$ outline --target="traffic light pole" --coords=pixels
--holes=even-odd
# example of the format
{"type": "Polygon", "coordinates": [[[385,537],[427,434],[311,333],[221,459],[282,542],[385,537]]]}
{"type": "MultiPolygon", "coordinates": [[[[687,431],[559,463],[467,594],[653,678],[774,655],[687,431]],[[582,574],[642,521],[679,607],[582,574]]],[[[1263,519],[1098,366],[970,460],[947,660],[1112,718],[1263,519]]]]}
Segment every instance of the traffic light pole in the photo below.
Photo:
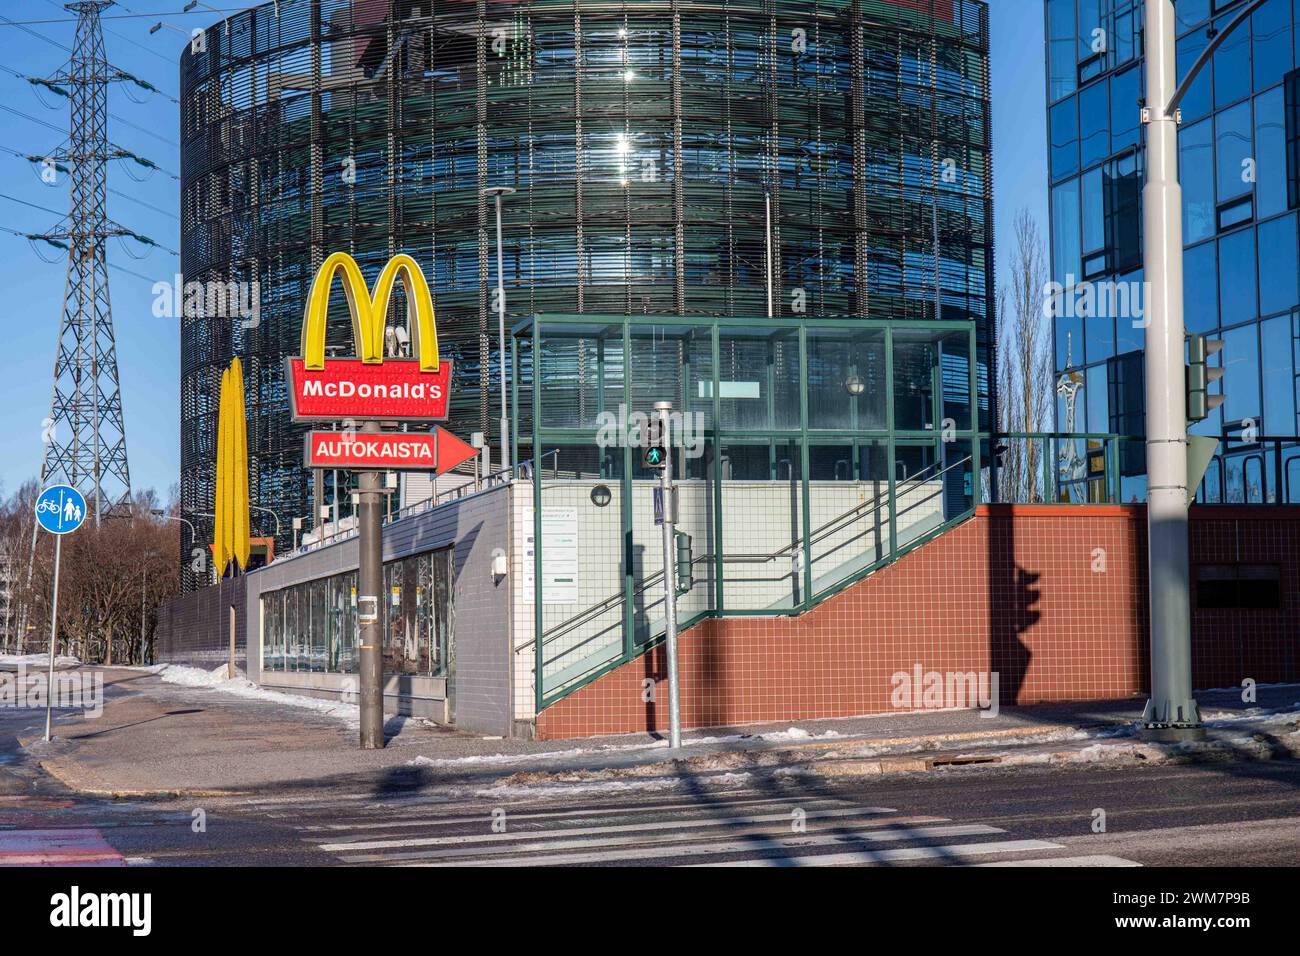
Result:
{"type": "Polygon", "coordinates": [[[657,402],[654,407],[659,421],[659,440],[664,454],[660,478],[660,488],[662,499],[663,569],[665,595],[665,643],[668,671],[670,748],[675,750],[681,747],[681,735],[678,679],[676,602],[677,597],[675,523],[673,492],[670,422],[671,402],[657,402]]]}
{"type": "Polygon", "coordinates": [[[1151,661],[1151,696],[1142,718],[1149,736],[1155,739],[1186,739],[1204,735],[1197,704],[1192,694],[1188,542],[1186,383],[1184,379],[1183,254],[1181,191],[1178,179],[1178,119],[1176,107],[1175,13],[1173,0],[1147,0],[1145,16],[1146,96],[1143,120],[1146,127],[1147,176],[1142,196],[1144,236],[1143,253],[1149,292],[1146,303],[1145,358],[1146,430],[1151,661]]]}
{"type": "MultiPolygon", "coordinates": [[[[382,531],[383,492],[380,471],[364,471],[359,476],[359,549],[358,592],[360,748],[365,749],[382,749],[385,745],[383,710],[383,667],[381,610],[383,606],[382,531]]],[[[366,422],[360,430],[371,435],[381,430],[376,422],[366,422]]]]}

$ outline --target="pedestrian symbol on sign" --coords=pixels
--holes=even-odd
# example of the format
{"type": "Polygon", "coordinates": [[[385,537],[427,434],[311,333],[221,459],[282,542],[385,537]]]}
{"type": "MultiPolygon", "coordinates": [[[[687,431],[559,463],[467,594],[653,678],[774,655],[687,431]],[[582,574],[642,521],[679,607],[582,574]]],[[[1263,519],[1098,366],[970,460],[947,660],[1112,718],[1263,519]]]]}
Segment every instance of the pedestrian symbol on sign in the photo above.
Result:
{"type": "Polygon", "coordinates": [[[70,533],[78,529],[84,521],[87,507],[85,499],[76,489],[66,485],[54,485],[42,491],[35,504],[36,517],[42,528],[51,533],[59,535],[70,533]]]}

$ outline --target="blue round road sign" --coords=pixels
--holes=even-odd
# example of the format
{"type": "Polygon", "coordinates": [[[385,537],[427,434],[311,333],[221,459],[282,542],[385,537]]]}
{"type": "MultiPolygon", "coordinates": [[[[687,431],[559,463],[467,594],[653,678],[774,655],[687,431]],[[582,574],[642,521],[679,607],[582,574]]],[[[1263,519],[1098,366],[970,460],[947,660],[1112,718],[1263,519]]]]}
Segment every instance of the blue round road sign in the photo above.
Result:
{"type": "Polygon", "coordinates": [[[78,529],[86,518],[87,506],[86,501],[82,494],[74,488],[66,485],[55,485],[43,490],[36,501],[35,508],[36,517],[42,528],[51,533],[60,535],[69,533],[78,529]]]}

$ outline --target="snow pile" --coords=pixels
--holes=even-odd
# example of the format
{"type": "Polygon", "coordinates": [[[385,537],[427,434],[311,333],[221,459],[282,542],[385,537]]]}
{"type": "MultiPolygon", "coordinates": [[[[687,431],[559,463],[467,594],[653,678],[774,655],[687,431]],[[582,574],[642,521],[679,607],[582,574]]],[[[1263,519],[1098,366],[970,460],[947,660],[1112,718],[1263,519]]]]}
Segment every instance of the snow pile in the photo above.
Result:
{"type": "Polygon", "coordinates": [[[203,688],[251,700],[308,710],[341,720],[350,725],[359,725],[359,705],[352,703],[302,696],[264,689],[240,674],[233,679],[227,678],[227,664],[209,671],[189,666],[170,664],[157,666],[154,672],[165,682],[193,688],[203,688]]]}

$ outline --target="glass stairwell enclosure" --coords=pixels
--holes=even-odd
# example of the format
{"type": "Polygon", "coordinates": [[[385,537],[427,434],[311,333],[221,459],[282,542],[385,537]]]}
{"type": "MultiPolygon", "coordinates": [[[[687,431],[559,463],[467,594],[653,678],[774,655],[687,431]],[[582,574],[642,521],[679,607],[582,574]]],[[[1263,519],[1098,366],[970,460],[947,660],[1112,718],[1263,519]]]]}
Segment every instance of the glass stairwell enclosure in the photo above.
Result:
{"type": "Polygon", "coordinates": [[[677,604],[680,628],[712,615],[795,615],[972,514],[987,441],[987,401],[981,417],[978,382],[987,381],[971,321],[810,320],[544,315],[521,322],[513,331],[516,461],[542,463],[532,471],[533,586],[526,589],[534,607],[538,709],[656,643],[664,633],[664,554],[653,498],[659,473],[642,468],[643,431],[657,401],[673,402],[671,465],[679,501],[673,561],[682,571],[677,604]]]}

